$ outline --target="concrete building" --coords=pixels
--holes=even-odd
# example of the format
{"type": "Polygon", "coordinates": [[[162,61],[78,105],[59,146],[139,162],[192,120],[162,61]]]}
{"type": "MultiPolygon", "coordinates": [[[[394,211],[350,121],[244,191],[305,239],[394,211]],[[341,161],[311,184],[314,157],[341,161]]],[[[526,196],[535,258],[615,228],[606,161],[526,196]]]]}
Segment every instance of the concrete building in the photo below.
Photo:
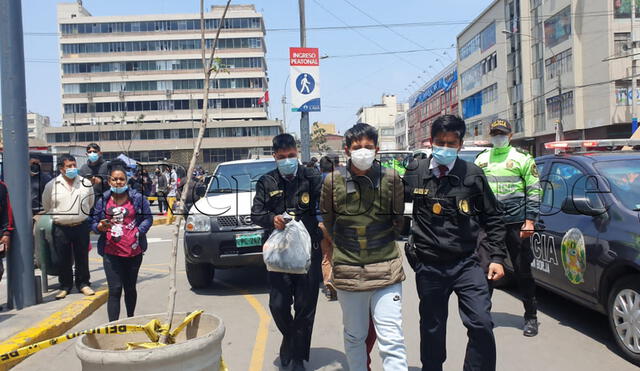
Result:
{"type": "Polygon", "coordinates": [[[395,127],[396,149],[403,150],[408,148],[408,140],[407,121],[408,117],[407,116],[407,112],[405,112],[396,116],[395,127]]]}
{"type": "Polygon", "coordinates": [[[378,130],[379,136],[379,145],[382,150],[391,150],[396,149],[396,128],[395,130],[396,117],[401,114],[403,115],[408,109],[408,103],[398,103],[395,95],[384,94],[382,98],[381,104],[376,104],[369,107],[361,107],[357,113],[358,118],[356,122],[370,124],[378,130]]]}
{"type": "Polygon", "coordinates": [[[458,93],[459,89],[457,68],[456,63],[452,63],[436,75],[426,83],[417,91],[409,97],[409,103],[410,107],[407,113],[407,122],[409,126],[408,135],[408,146],[413,149],[420,148],[424,148],[430,145],[430,127],[432,122],[441,115],[448,114],[459,115],[458,93]]]}
{"type": "MultiPolygon", "coordinates": [[[[149,149],[149,158],[164,157],[151,152],[176,150],[184,146],[169,139],[182,139],[192,144],[192,133],[187,130],[198,126],[203,106],[203,72],[200,41],[200,14],[137,15],[133,16],[93,16],[79,2],[58,4],[58,21],[60,32],[63,128],[50,129],[48,139],[71,139],[78,143],[103,142],[105,133],[121,132],[116,138],[132,136],[132,148],[143,153],[149,149]],[[169,133],[162,137],[165,143],[135,137],[138,132],[143,136],[147,132],[169,133]]],[[[220,58],[221,73],[213,72],[208,104],[211,130],[233,130],[238,133],[260,131],[261,135],[252,135],[251,141],[215,136],[206,139],[205,150],[223,154],[209,157],[222,161],[247,157],[252,150],[270,146],[270,140],[265,133],[278,133],[282,131],[281,125],[267,119],[267,103],[264,98],[267,88],[266,46],[264,41],[265,29],[262,16],[253,5],[232,5],[226,16],[217,46],[216,58],[220,58]]],[[[214,6],[204,15],[207,49],[211,48],[224,7],[214,6]]],[[[119,151],[116,145],[105,143],[105,151],[119,151]]]]}
{"type": "MultiPolygon", "coordinates": [[[[27,121],[28,137],[30,140],[34,140],[45,141],[45,128],[48,128],[50,125],[50,118],[47,116],[41,115],[37,113],[29,112],[27,115],[27,121]]],[[[0,138],[2,135],[2,117],[0,114],[0,138]]]]}
{"type": "Polygon", "coordinates": [[[631,134],[630,90],[631,43],[630,0],[583,1],[573,0],[544,1],[540,0],[496,0],[458,36],[458,68],[460,72],[460,100],[463,116],[468,123],[469,139],[487,139],[489,122],[498,117],[510,120],[514,128],[514,143],[537,154],[550,153],[544,147],[544,143],[555,140],[556,125],[561,119],[565,139],[628,138],[631,134]]]}

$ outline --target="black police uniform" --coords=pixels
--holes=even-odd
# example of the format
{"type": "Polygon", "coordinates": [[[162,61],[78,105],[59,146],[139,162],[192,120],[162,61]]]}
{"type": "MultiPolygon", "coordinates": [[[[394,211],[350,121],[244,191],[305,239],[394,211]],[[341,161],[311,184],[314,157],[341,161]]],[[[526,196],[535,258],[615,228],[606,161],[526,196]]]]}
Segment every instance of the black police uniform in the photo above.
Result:
{"type": "Polygon", "coordinates": [[[431,158],[412,162],[405,175],[405,198],[413,201],[413,220],[411,237],[412,243],[406,246],[407,257],[416,274],[417,289],[420,300],[421,360],[424,370],[441,370],[446,357],[446,328],[449,298],[453,291],[458,296],[460,313],[463,323],[468,330],[469,339],[464,366],[465,370],[494,370],[496,365],[496,351],[493,324],[490,313],[491,304],[486,276],[475,253],[479,231],[483,228],[487,234],[487,244],[493,262],[502,264],[506,253],[504,245],[505,228],[494,196],[481,169],[475,165],[458,158],[448,174],[439,178],[429,169],[431,158]]]}
{"type": "Polygon", "coordinates": [[[308,360],[309,356],[313,326],[321,278],[321,265],[322,255],[318,245],[324,236],[318,226],[317,211],[322,182],[321,174],[315,169],[299,166],[296,175],[289,179],[284,178],[277,169],[266,174],[257,181],[255,195],[252,208],[252,218],[255,223],[271,232],[274,228],[273,218],[286,212],[295,213],[297,219],[302,221],[310,235],[313,244],[311,263],[308,273],[304,275],[269,272],[270,292],[269,306],[275,322],[283,336],[283,340],[280,350],[280,357],[286,364],[288,360],[308,360]],[[292,303],[295,313],[293,317],[291,313],[292,303]]]}

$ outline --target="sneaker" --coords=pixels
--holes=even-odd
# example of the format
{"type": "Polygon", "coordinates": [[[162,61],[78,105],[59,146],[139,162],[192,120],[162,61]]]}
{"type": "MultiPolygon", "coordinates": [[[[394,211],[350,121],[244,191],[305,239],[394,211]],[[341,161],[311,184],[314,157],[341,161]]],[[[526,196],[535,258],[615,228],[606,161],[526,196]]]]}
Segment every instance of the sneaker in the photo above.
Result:
{"type": "Polygon", "coordinates": [[[86,296],[91,296],[95,295],[95,291],[88,286],[85,286],[81,288],[80,291],[82,293],[86,296]]]}
{"type": "Polygon", "coordinates": [[[68,291],[66,290],[60,290],[58,294],[55,297],[56,300],[64,299],[68,295],[68,291]]]}
{"type": "Polygon", "coordinates": [[[537,320],[535,319],[530,319],[525,321],[523,335],[527,337],[533,337],[537,335],[538,333],[538,329],[539,325],[537,320]]]}

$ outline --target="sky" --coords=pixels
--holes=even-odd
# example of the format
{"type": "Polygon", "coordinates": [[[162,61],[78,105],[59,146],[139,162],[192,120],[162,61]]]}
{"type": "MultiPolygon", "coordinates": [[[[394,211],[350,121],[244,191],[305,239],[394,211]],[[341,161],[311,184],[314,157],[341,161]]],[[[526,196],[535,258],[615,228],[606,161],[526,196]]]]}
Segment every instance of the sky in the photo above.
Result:
{"type": "MultiPolygon", "coordinates": [[[[380,103],[382,94],[395,94],[403,101],[445,66],[454,61],[456,36],[493,0],[306,0],[307,46],[319,48],[320,55],[330,56],[321,61],[320,72],[321,78],[322,112],[310,114],[310,122],[335,123],[341,133],[356,123],[356,113],[360,107],[380,103]],[[313,30],[314,27],[340,27],[330,30],[313,30]],[[357,56],[357,54],[384,53],[376,55],[357,56]],[[353,27],[371,25],[376,27],[353,27]]],[[[61,96],[58,37],[49,34],[57,32],[55,0],[22,0],[28,110],[50,116],[53,126],[61,125],[61,96]]],[[[298,0],[233,0],[232,4],[254,4],[263,15],[267,30],[266,39],[270,102],[269,119],[282,119],[281,99],[284,92],[289,97],[289,86],[285,84],[289,71],[288,48],[299,46],[298,0]]],[[[177,13],[199,13],[199,0],[84,0],[84,5],[93,16],[177,13]]],[[[287,121],[290,131],[298,131],[300,114],[291,112],[287,105],[287,121]]],[[[224,0],[205,0],[205,6],[224,5],[224,0]]]]}

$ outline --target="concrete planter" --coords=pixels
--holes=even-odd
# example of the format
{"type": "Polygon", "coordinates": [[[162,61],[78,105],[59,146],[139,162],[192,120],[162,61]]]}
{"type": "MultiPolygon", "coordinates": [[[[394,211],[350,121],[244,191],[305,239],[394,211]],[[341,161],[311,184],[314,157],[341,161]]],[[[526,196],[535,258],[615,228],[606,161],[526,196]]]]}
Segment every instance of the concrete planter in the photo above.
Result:
{"type": "MultiPolygon", "coordinates": [[[[184,329],[178,336],[175,344],[151,349],[125,351],[127,342],[149,342],[148,338],[144,332],[139,332],[117,335],[97,335],[93,334],[80,336],[76,344],[76,353],[82,364],[82,371],[92,371],[96,370],[105,371],[172,371],[179,370],[184,371],[219,370],[222,350],[221,343],[225,333],[225,328],[221,319],[213,315],[203,313],[200,318],[184,329]]],[[[123,319],[109,324],[145,324],[154,319],[166,321],[166,314],[156,314],[123,319]]],[[[183,321],[188,313],[175,313],[173,321],[174,327],[183,321]]]]}

